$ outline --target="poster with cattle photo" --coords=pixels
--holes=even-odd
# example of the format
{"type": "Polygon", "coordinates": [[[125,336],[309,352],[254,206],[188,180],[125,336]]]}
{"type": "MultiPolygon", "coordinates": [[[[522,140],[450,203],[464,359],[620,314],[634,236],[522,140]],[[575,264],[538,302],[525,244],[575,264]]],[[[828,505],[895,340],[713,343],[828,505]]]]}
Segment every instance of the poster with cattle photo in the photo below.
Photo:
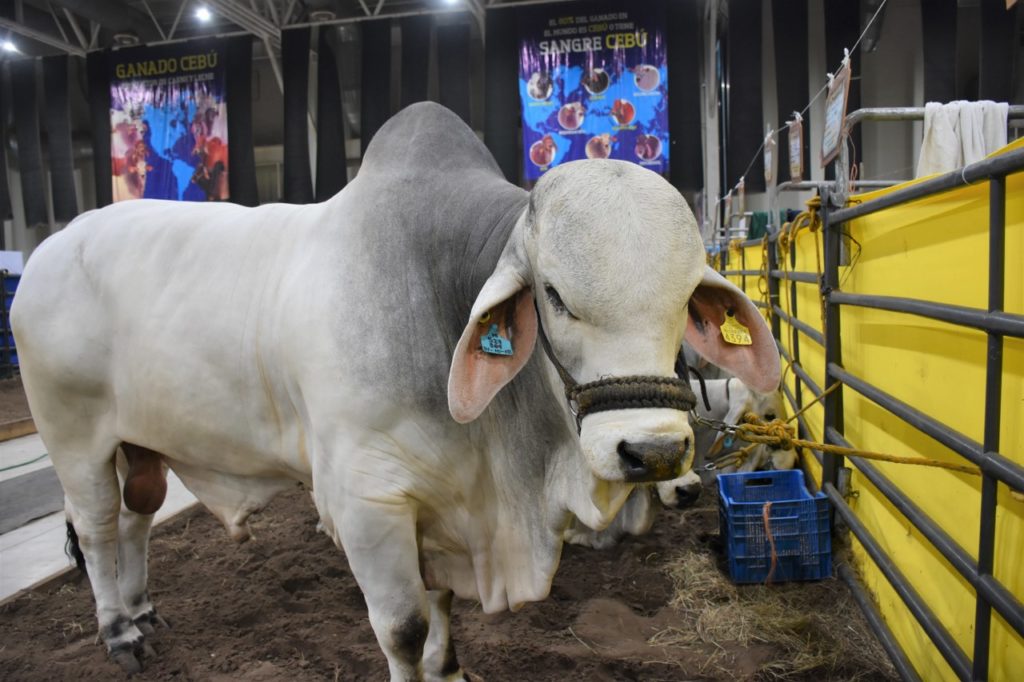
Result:
{"type": "Polygon", "coordinates": [[[228,144],[225,93],[225,51],[223,42],[214,40],[155,47],[128,48],[113,52],[110,58],[111,78],[111,148],[113,201],[146,198],[192,201],[222,201],[228,199],[228,144]]]}
{"type": "Polygon", "coordinates": [[[586,158],[608,158],[632,161],[664,175],[668,173],[669,153],[667,80],[664,6],[660,3],[606,3],[558,4],[558,11],[542,6],[520,13],[519,84],[522,114],[524,177],[528,185],[538,180],[545,171],[561,163],[586,158]]]}

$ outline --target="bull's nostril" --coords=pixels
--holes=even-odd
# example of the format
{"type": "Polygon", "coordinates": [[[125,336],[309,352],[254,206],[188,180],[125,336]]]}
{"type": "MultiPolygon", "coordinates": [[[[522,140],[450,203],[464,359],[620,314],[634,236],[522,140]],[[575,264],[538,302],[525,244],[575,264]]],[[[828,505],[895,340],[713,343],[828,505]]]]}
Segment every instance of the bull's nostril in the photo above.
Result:
{"type": "Polygon", "coordinates": [[[692,487],[677,486],[676,488],[677,498],[677,507],[684,508],[691,506],[698,500],[701,494],[701,487],[692,488],[692,487]]]}
{"type": "Polygon", "coordinates": [[[685,437],[682,446],[682,451],[684,455],[689,452],[690,448],[690,437],[685,437]]]}
{"type": "Polygon", "coordinates": [[[620,441],[617,447],[618,454],[630,473],[641,475],[646,474],[649,469],[641,457],[641,453],[634,448],[626,441],[620,441]]]}

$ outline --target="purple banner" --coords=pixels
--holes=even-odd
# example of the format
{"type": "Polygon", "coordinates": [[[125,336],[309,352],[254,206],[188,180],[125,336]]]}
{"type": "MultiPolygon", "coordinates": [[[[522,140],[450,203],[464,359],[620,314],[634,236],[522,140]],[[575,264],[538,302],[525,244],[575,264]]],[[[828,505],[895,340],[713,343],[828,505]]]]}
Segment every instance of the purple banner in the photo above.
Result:
{"type": "Polygon", "coordinates": [[[529,184],[537,180],[546,170],[561,163],[586,158],[608,158],[632,161],[664,175],[668,172],[669,142],[666,56],[663,5],[620,2],[575,3],[521,12],[519,74],[519,84],[522,107],[524,176],[529,184]]]}

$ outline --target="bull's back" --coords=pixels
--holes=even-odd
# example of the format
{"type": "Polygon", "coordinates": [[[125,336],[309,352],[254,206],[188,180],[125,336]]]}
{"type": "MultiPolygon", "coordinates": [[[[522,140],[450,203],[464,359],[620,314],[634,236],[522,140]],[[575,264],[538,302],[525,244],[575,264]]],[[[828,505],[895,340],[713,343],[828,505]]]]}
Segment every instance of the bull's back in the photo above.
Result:
{"type": "Polygon", "coordinates": [[[42,244],[29,260],[11,314],[30,403],[45,423],[62,418],[53,413],[80,405],[108,414],[115,437],[185,459],[212,448],[240,448],[281,435],[280,413],[275,416],[277,395],[286,390],[280,379],[268,373],[263,358],[273,350],[266,331],[281,321],[280,286],[301,229],[313,207],[274,205],[252,210],[228,204],[183,204],[171,202],[132,201],[88,213],[42,244]]]}

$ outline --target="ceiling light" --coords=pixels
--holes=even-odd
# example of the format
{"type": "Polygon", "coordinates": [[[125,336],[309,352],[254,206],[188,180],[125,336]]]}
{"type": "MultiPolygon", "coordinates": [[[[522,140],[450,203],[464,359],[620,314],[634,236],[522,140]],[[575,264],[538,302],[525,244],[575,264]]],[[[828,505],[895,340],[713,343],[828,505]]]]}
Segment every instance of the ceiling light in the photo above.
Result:
{"type": "Polygon", "coordinates": [[[209,22],[212,18],[212,13],[206,6],[201,6],[196,10],[195,15],[198,20],[202,22],[209,22]]]}
{"type": "Polygon", "coordinates": [[[16,46],[13,42],[8,39],[3,41],[2,45],[2,49],[7,52],[19,52],[16,46]]]}

